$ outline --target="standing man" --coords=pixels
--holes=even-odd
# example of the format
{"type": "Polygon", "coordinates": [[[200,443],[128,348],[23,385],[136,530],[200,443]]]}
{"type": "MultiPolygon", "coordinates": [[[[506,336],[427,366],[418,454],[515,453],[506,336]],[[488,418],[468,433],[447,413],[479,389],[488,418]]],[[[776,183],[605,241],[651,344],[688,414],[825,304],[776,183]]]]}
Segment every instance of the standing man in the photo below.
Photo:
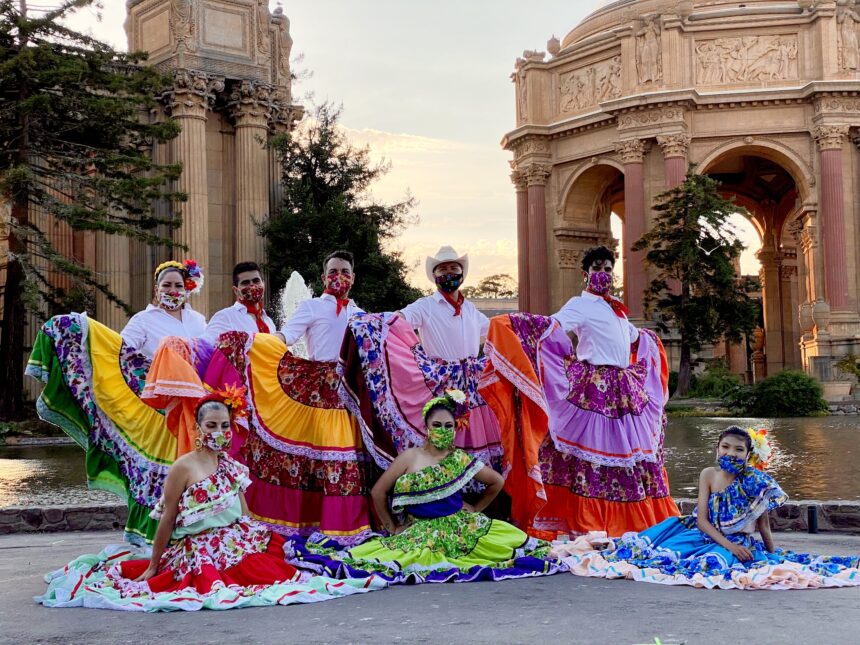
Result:
{"type": "Polygon", "coordinates": [[[212,344],[216,343],[221,334],[230,331],[240,331],[250,333],[276,333],[276,325],[264,310],[265,284],[259,266],[253,262],[240,262],[234,268],[232,274],[232,289],[236,300],[233,305],[217,312],[212,316],[206,329],[205,338],[212,344]]]}
{"type": "Polygon", "coordinates": [[[468,255],[459,256],[451,246],[442,246],[435,256],[426,258],[425,267],[428,279],[436,285],[436,292],[412,303],[398,313],[418,331],[424,349],[430,357],[451,361],[459,361],[478,356],[481,344],[489,328],[489,319],[464,297],[460,290],[468,272],[468,255]]]}

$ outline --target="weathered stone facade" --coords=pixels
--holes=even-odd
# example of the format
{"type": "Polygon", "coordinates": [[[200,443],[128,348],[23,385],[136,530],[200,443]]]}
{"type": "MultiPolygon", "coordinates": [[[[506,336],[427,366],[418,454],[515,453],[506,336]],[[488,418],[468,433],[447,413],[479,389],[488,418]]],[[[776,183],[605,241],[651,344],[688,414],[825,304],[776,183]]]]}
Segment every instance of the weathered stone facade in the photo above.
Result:
{"type": "Polygon", "coordinates": [[[512,179],[517,191],[521,308],[543,314],[555,309],[582,287],[578,263],[584,249],[597,243],[614,245],[608,216],[616,212],[623,221],[625,295],[633,320],[644,323],[643,292],[649,280],[640,254],[629,247],[652,225],[654,196],[683,180],[688,163],[721,180],[725,191],[747,209],[763,243],[759,252],[765,319],[758,350],[761,373],[773,373],[785,368],[802,368],[827,382],[838,378],[832,363],[848,353],[860,354],[860,150],[860,9],[853,0],[833,2],[750,0],[741,4],[724,0],[620,0],[590,15],[561,41],[553,37],[547,44],[547,53],[527,51],[515,63],[517,125],[502,141],[514,154],[512,179]]]}

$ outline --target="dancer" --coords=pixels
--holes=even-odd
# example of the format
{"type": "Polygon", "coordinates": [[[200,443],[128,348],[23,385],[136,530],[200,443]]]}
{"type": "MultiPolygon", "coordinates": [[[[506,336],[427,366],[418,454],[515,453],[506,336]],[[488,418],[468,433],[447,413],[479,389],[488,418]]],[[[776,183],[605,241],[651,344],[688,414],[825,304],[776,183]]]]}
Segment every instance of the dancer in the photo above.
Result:
{"type": "MultiPolygon", "coordinates": [[[[356,415],[363,415],[368,426],[380,429],[388,436],[395,452],[422,445],[426,439],[421,411],[424,401],[454,388],[463,391],[467,397],[469,414],[461,419],[461,430],[457,436],[457,446],[499,471],[501,467],[501,435],[497,419],[478,392],[478,381],[487,361],[478,355],[490,322],[459,290],[469,270],[468,255],[459,255],[451,246],[445,246],[425,261],[427,277],[437,288],[434,294],[413,302],[397,314],[357,315],[350,318],[350,333],[344,346],[345,395],[348,404],[356,415]]],[[[385,456],[377,454],[378,462],[385,462],[385,456]]]]}
{"type": "Polygon", "coordinates": [[[248,516],[243,492],[250,483],[246,468],[223,453],[230,442],[234,417],[244,413],[243,393],[214,392],[198,400],[196,450],[181,457],[170,467],[162,499],[153,514],[160,521],[150,559],[138,559],[135,553],[122,547],[110,547],[98,555],[82,556],[60,570],[46,576],[50,588],[35,600],[51,608],[76,606],[141,611],[216,609],[315,602],[384,587],[382,580],[371,580],[369,585],[349,581],[341,582],[301,573],[286,561],[285,540],[248,516]]]}
{"type": "Polygon", "coordinates": [[[284,535],[308,535],[319,531],[349,543],[360,543],[370,532],[368,489],[372,466],[365,451],[362,425],[343,407],[338,394],[340,380],[336,361],[350,313],[359,310],[348,294],[355,279],[352,254],[338,250],[327,257],[323,264],[324,295],[300,302],[296,311],[277,335],[230,332],[222,335],[204,379],[211,386],[229,383],[245,385],[248,389],[250,406],[247,437],[242,438],[237,457],[248,466],[253,484],[246,494],[251,515],[284,535]],[[305,337],[310,361],[292,355],[286,347],[305,337]]]}
{"type": "Polygon", "coordinates": [[[89,488],[111,491],[127,501],[129,511],[126,526],[126,539],[134,543],[152,540],[157,523],[148,516],[160,497],[170,463],[194,446],[187,433],[169,432],[164,416],[144,403],[141,399],[152,356],[163,337],[178,333],[187,349],[189,363],[201,368],[208,363],[212,348],[193,335],[203,334],[205,319],[185,303],[186,297],[202,288],[202,271],[193,260],[161,264],[155,271],[155,294],[160,306],[152,305],[132,318],[121,335],[83,314],[75,313],[53,317],[45,323],[36,338],[26,373],[45,384],[36,404],[40,417],[62,429],[86,451],[86,471],[89,488]],[[140,343],[144,351],[131,343],[140,343]]]}
{"type": "Polygon", "coordinates": [[[259,266],[253,262],[241,262],[235,265],[232,274],[233,292],[236,300],[234,304],[213,314],[206,328],[205,337],[213,345],[217,343],[220,334],[231,331],[241,331],[249,333],[274,333],[277,329],[273,320],[269,317],[264,308],[266,286],[259,266]]]}
{"type": "Polygon", "coordinates": [[[505,522],[491,519],[481,512],[502,489],[503,478],[479,460],[454,446],[458,418],[466,412],[464,392],[450,391],[446,396],[430,400],[424,407],[427,441],[423,446],[409,449],[399,455],[375,485],[372,494],[375,507],[389,536],[375,538],[349,550],[337,551],[310,542],[298,551],[307,563],[348,579],[365,577],[375,572],[386,580],[394,583],[449,582],[492,580],[552,574],[559,570],[558,563],[548,559],[550,544],[528,537],[524,532],[505,522]],[[463,488],[474,478],[486,485],[482,496],[472,505],[463,502],[463,488]],[[391,515],[405,513],[406,521],[402,523],[391,515]],[[390,511],[387,498],[393,491],[390,511]]]}
{"type": "Polygon", "coordinates": [[[770,453],[766,432],[732,426],[721,433],[716,448],[718,466],[705,468],[701,473],[697,506],[690,516],[670,518],[640,533],[631,533],[609,541],[604,535],[592,534],[556,548],[575,575],[612,578],[626,578],[644,582],[726,589],[792,589],[826,587],[860,586],[860,559],[856,556],[822,556],[791,552],[776,548],[770,526],[768,513],[786,502],[787,496],[773,478],[764,472],[770,453]],[[753,535],[757,529],[760,540],[753,535]]]}
{"type": "Polygon", "coordinates": [[[120,334],[126,344],[135,348],[151,361],[162,338],[169,336],[185,338],[201,338],[206,330],[206,320],[203,315],[193,310],[188,301],[189,297],[200,292],[204,282],[203,274],[196,261],[188,259],[183,262],[173,261],[164,262],[157,267],[154,273],[155,284],[153,302],[144,310],[132,316],[120,334]]]}
{"type": "Polygon", "coordinates": [[[679,512],[670,495],[663,462],[664,406],[667,396],[668,369],[662,344],[651,330],[637,330],[627,319],[624,304],[609,295],[615,254],[603,246],[586,251],[582,261],[585,290],[551,318],[518,313],[493,319],[486,348],[491,363],[480,390],[502,423],[507,477],[506,489],[512,497],[512,513],[517,523],[532,534],[551,539],[560,533],[577,534],[598,530],[615,537],[632,530],[641,530],[679,512]],[[565,331],[576,335],[575,349],[565,331]]]}

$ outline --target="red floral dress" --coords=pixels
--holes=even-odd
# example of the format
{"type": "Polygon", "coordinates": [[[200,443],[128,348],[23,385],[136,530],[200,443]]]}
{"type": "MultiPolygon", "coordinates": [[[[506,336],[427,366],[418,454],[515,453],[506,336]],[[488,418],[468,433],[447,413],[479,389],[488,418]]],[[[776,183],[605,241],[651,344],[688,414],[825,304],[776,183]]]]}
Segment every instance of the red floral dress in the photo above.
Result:
{"type": "MultiPolygon", "coordinates": [[[[221,457],[218,467],[212,475],[188,487],[181,497],[171,542],[161,557],[157,574],[147,581],[152,592],[175,591],[192,587],[200,593],[207,593],[217,584],[252,587],[297,580],[299,575],[296,569],[285,561],[283,537],[270,531],[262,523],[242,514],[240,496],[250,483],[247,468],[225,455],[221,457]]],[[[131,560],[121,563],[122,578],[133,580],[147,568],[149,560],[131,560]]],[[[160,519],[163,507],[160,502],[152,514],[153,519],[160,519]]]]}

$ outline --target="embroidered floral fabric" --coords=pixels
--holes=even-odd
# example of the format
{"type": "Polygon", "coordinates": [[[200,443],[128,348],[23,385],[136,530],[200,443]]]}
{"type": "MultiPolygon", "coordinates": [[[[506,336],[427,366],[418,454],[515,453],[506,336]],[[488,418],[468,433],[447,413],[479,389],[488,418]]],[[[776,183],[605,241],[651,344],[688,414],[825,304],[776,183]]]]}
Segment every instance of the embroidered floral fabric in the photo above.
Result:
{"type": "Polygon", "coordinates": [[[382,544],[389,549],[407,551],[426,549],[436,552],[444,553],[447,557],[456,558],[464,556],[473,551],[479,540],[489,532],[492,520],[481,513],[472,513],[462,510],[448,516],[418,520],[399,534],[381,539],[382,544]]]}
{"type": "Polygon", "coordinates": [[[305,360],[286,353],[281,360],[278,367],[278,379],[285,394],[299,403],[316,408],[331,409],[343,409],[338,392],[340,381],[336,362],[322,362],[305,360]]]}
{"type": "Polygon", "coordinates": [[[520,312],[509,314],[509,317],[512,328],[519,338],[523,349],[529,359],[533,365],[537,365],[538,344],[542,337],[553,323],[552,317],[520,312]]]}
{"type": "Polygon", "coordinates": [[[250,337],[247,332],[233,331],[220,334],[216,347],[216,350],[222,353],[236,370],[240,374],[244,375],[246,366],[246,346],[250,337]]]}
{"type": "Polygon", "coordinates": [[[571,385],[568,401],[582,409],[599,413],[609,418],[617,419],[627,414],[640,415],[649,401],[649,397],[644,388],[647,368],[643,360],[623,370],[614,366],[598,366],[576,360],[572,355],[565,359],[565,371],[571,385]]]}
{"type": "Polygon", "coordinates": [[[393,496],[393,506],[396,510],[407,506],[426,503],[446,498],[464,488],[476,473],[483,468],[484,464],[461,449],[455,449],[436,464],[411,473],[407,473],[399,477],[395,484],[393,496]]]}
{"type": "Polygon", "coordinates": [[[366,460],[358,461],[324,460],[272,450],[256,433],[250,433],[242,449],[242,456],[255,476],[261,480],[291,489],[322,492],[326,495],[337,496],[368,495],[369,491],[366,482],[371,481],[370,462],[366,460]]]}

